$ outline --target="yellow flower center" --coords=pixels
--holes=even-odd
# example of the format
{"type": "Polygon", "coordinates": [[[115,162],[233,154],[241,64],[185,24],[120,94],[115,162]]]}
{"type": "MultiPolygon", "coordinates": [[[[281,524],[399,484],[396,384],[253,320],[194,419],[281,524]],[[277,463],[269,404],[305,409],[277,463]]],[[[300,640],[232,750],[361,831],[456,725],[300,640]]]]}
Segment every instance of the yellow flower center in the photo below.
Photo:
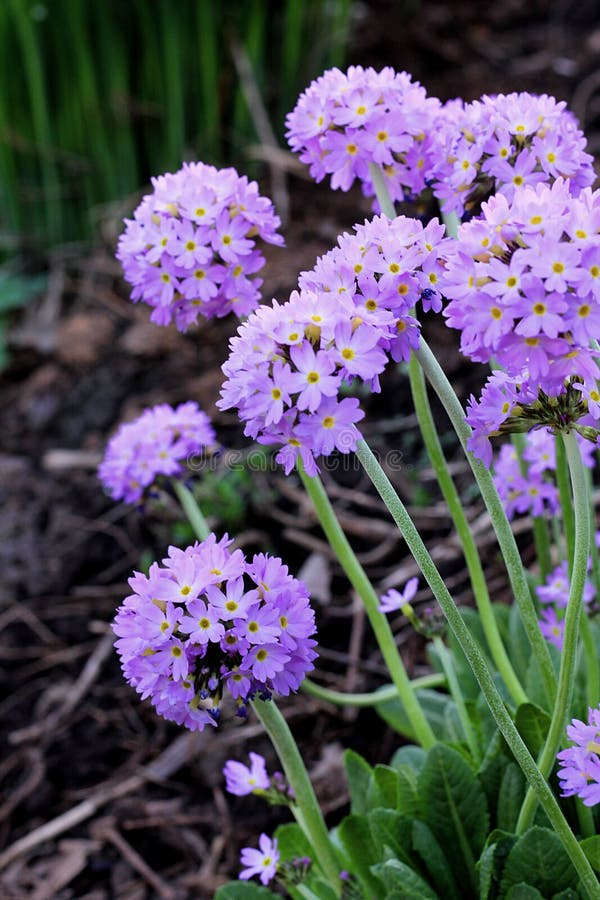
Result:
{"type": "Polygon", "coordinates": [[[314,371],[310,371],[307,376],[307,380],[310,384],[314,384],[318,382],[320,380],[320,376],[318,372],[314,371]]]}

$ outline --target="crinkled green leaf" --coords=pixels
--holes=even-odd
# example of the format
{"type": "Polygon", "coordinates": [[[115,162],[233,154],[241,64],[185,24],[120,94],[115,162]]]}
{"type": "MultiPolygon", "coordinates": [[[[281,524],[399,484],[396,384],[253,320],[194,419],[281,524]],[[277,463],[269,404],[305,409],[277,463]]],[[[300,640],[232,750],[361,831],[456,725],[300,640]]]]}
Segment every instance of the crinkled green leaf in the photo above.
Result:
{"type": "Polygon", "coordinates": [[[544,900],[543,895],[535,888],[525,883],[521,883],[512,887],[511,888],[506,895],[506,900],[544,900]]]}
{"type": "Polygon", "coordinates": [[[376,765],[373,772],[367,798],[369,809],[380,807],[390,808],[395,810],[397,808],[399,775],[397,770],[389,766],[381,765],[376,765]]]}
{"type": "Polygon", "coordinates": [[[369,808],[368,799],[368,794],[371,782],[372,770],[371,766],[357,753],[351,750],[347,750],[344,754],[344,764],[349,787],[351,802],[351,812],[359,814],[366,814],[369,808]]]}
{"type": "Polygon", "coordinates": [[[405,864],[397,860],[390,860],[374,867],[374,872],[385,886],[385,894],[375,894],[377,900],[384,897],[388,900],[392,896],[401,900],[438,900],[438,896],[423,878],[405,864]]]}
{"type": "Polygon", "coordinates": [[[546,897],[570,887],[575,888],[578,880],[575,870],[558,836],[552,830],[534,826],[519,838],[509,853],[504,870],[501,886],[504,892],[508,892],[512,886],[522,882],[536,888],[546,897]]]}
{"type": "MultiPolygon", "coordinates": [[[[448,734],[445,718],[445,712],[448,705],[455,706],[454,702],[450,696],[431,689],[420,689],[416,694],[425,715],[436,737],[440,740],[450,740],[454,739],[448,734]]],[[[375,705],[376,711],[390,727],[407,738],[415,740],[416,736],[405,710],[404,706],[400,698],[396,697],[390,700],[375,705]]]]}
{"type": "Polygon", "coordinates": [[[374,897],[382,897],[382,884],[372,871],[372,867],[384,859],[384,847],[374,841],[368,818],[364,815],[350,814],[340,824],[338,831],[341,842],[351,862],[351,869],[357,876],[369,894],[374,897]]]}
{"type": "Polygon", "coordinates": [[[519,767],[513,762],[509,762],[504,772],[500,786],[497,804],[497,826],[501,829],[510,832],[514,831],[525,795],[526,787],[525,779],[519,767]]]}
{"type": "Polygon", "coordinates": [[[397,858],[408,865],[413,865],[413,860],[411,855],[412,837],[412,820],[393,810],[380,808],[371,811],[368,816],[372,837],[378,847],[388,847],[397,858]]]}
{"type": "Polygon", "coordinates": [[[278,842],[278,849],[281,861],[287,861],[296,858],[309,857],[315,861],[316,856],[312,847],[299,825],[295,823],[286,823],[277,827],[274,835],[278,842]]]}
{"type": "Polygon", "coordinates": [[[590,863],[596,871],[600,872],[600,835],[596,835],[583,839],[580,843],[590,863]]]}
{"type": "Polygon", "coordinates": [[[394,753],[390,763],[392,767],[398,768],[405,765],[409,766],[418,774],[422,769],[425,763],[427,756],[426,751],[421,747],[414,745],[407,745],[400,748],[394,753]]]}
{"type": "Polygon", "coordinates": [[[452,873],[451,863],[447,858],[431,830],[425,823],[414,819],[412,830],[413,846],[414,850],[420,857],[429,876],[429,880],[444,900],[462,900],[462,894],[458,889],[452,873]]]}
{"type": "Polygon", "coordinates": [[[486,839],[489,821],[485,794],[473,771],[461,755],[451,748],[438,743],[429,751],[427,759],[418,779],[418,790],[421,808],[420,818],[428,825],[452,862],[453,870],[459,883],[476,889],[475,863],[479,858],[486,839]]]}
{"type": "Polygon", "coordinates": [[[417,782],[418,774],[409,764],[401,764],[396,768],[397,776],[397,810],[402,814],[411,818],[416,816],[418,809],[417,782]]]}
{"type": "Polygon", "coordinates": [[[544,710],[533,703],[528,702],[520,705],[516,711],[515,720],[515,724],[528,749],[534,758],[538,755],[545,742],[550,723],[550,716],[544,710]]]}

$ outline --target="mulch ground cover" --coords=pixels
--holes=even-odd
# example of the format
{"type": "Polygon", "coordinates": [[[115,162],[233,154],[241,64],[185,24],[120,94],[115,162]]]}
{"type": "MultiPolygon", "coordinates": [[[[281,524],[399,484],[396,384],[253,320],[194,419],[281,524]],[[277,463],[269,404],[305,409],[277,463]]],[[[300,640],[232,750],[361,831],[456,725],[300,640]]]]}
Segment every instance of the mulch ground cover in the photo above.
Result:
{"type": "MultiPolygon", "coordinates": [[[[94,248],[58,247],[47,258],[48,290],[15,319],[10,333],[11,363],[0,377],[0,732],[0,897],[8,899],[211,898],[219,884],[237,875],[240,848],[289,817],[253,798],[236,799],[224,794],[221,768],[227,757],[244,758],[249,748],[266,755],[272,770],[274,757],[257,723],[229,721],[217,731],[190,736],[162,721],[122,680],[108,625],[125,593],[131,570],[163,555],[168,544],[192,540],[168,496],[141,513],[105,497],[94,472],[108,437],[119,423],[155,403],[196,400],[212,417],[222,448],[217,469],[206,476],[206,507],[215,529],[232,531],[243,550],[276,552],[312,587],[319,629],[318,681],[342,691],[369,691],[385,681],[385,671],[361,610],[330,552],[298,481],[273,467],[248,474],[237,463],[252,451],[233,414],[216,410],[222,365],[235,324],[229,321],[206,323],[187,335],[149,324],[147,308],[132,306],[112,253],[119,224],[112,220],[94,248]]],[[[585,128],[593,152],[600,151],[600,26],[593,3],[504,2],[501,8],[474,3],[390,3],[359,3],[348,62],[405,68],[442,99],[513,90],[547,92],[568,100],[585,128]]],[[[415,430],[406,378],[398,371],[387,374],[382,395],[362,398],[368,411],[364,433],[378,452],[396,451],[389,471],[458,601],[470,602],[463,560],[415,430]]],[[[348,803],[341,763],[342,747],[354,747],[372,762],[386,762],[400,741],[371,710],[339,710],[300,693],[283,705],[332,825],[348,803]]],[[[286,299],[299,274],[332,246],[339,231],[370,215],[360,191],[342,195],[292,173],[288,178],[291,214],[284,249],[269,250],[263,296],[286,299]]],[[[349,464],[323,474],[344,527],[378,590],[401,584],[417,571],[390,519],[359,470],[349,464]]],[[[482,504],[471,490],[465,463],[440,415],[440,429],[482,547],[493,599],[511,601],[482,504]]],[[[463,401],[481,377],[458,355],[455,336],[430,317],[425,331],[463,401]]],[[[411,675],[428,671],[422,642],[398,621],[391,620],[411,675]]],[[[523,528],[523,558],[531,554],[523,528]]],[[[416,604],[430,602],[423,588],[416,604]]],[[[261,185],[269,193],[268,174],[261,185]]]]}

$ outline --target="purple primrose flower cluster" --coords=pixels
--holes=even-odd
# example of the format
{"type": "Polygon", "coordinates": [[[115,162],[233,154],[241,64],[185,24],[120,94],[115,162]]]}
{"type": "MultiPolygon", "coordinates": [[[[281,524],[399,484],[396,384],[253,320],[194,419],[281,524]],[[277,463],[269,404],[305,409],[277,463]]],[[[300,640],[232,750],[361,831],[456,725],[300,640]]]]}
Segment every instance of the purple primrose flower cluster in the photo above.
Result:
{"type": "Polygon", "coordinates": [[[312,271],[301,273],[299,287],[286,303],[260,307],[238,330],[238,336],[232,339],[230,356],[223,368],[226,377],[219,406],[224,409],[236,407],[247,434],[263,443],[280,445],[277,459],[289,474],[299,456],[309,475],[318,472],[315,457],[353,451],[360,436],[356,424],[364,417],[357,398],[342,396],[343,387],[356,379],[367,384],[372,392],[380,391],[379,378],[389,359],[406,360],[419,341],[419,325],[413,313],[417,302],[425,309],[441,309],[441,299],[437,286],[441,274],[440,249],[443,242],[443,227],[434,219],[425,228],[418,220],[400,216],[392,221],[381,215],[339,238],[339,246],[320,258],[312,271]]]}
{"type": "Polygon", "coordinates": [[[254,275],[264,266],[264,258],[256,246],[256,237],[273,244],[283,244],[283,239],[277,232],[280,222],[269,199],[259,195],[257,184],[238,174],[233,168],[219,170],[199,162],[185,163],[181,170],[152,179],[153,192],[143,198],[120,239],[117,256],[123,267],[126,280],[133,286],[131,296],[134,301],[142,300],[152,307],[151,321],[159,325],[167,325],[174,320],[179,330],[184,331],[197,322],[199,314],[208,318],[224,316],[231,312],[240,317],[248,314],[259,303],[261,280],[254,275]]]}
{"type": "Polygon", "coordinates": [[[163,404],[147,409],[134,421],[122,424],[108,444],[98,475],[105,488],[115,500],[124,500],[129,503],[139,503],[160,476],[178,477],[185,473],[185,461],[189,456],[200,452],[215,443],[215,434],[208,417],[194,401],[181,404],[176,408],[163,404]]]}
{"type": "Polygon", "coordinates": [[[149,697],[160,716],[196,731],[217,723],[223,694],[233,699],[241,716],[252,697],[268,698],[274,693],[285,695],[297,689],[305,674],[313,668],[315,620],[305,585],[290,575],[287,567],[277,558],[258,553],[248,562],[241,550],[230,550],[231,540],[210,535],[208,539],[182,550],[172,546],[162,564],[153,563],[147,575],[137,572],[129,581],[132,592],[119,609],[113,626],[124,675],[143,698],[149,697]]]}

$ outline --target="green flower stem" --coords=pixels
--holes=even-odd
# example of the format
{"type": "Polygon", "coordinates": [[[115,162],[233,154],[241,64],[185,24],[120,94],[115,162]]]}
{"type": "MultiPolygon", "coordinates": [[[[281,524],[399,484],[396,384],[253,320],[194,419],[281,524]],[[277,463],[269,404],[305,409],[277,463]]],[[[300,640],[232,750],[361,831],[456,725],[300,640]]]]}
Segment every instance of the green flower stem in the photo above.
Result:
{"type": "MultiPolygon", "coordinates": [[[[591,545],[592,573],[592,578],[596,591],[596,597],[600,600],[600,554],[596,542],[594,532],[591,537],[591,545]]],[[[591,499],[591,509],[592,521],[595,521],[595,510],[593,502],[593,483],[592,472],[586,468],[589,494],[591,499]]]]}
{"type": "MultiPolygon", "coordinates": [[[[546,741],[537,763],[543,776],[548,777],[555,762],[556,755],[563,739],[572,697],[578,646],[578,637],[583,605],[583,591],[585,586],[590,540],[590,511],[586,477],[575,432],[562,434],[572,486],[572,503],[574,514],[574,543],[573,564],[566,616],[557,695],[546,741]]],[[[517,833],[522,833],[531,825],[537,805],[537,799],[530,789],[524,801],[517,824],[517,833]]]]}
{"type": "Polygon", "coordinates": [[[591,837],[596,835],[596,830],[593,813],[591,808],[585,805],[579,798],[576,802],[576,808],[580,831],[583,838],[591,837]]]}
{"type": "Polygon", "coordinates": [[[588,707],[597,707],[600,700],[600,665],[595,640],[588,617],[586,609],[582,607],[580,624],[581,630],[581,636],[586,664],[586,699],[588,707]]]}
{"type": "Polygon", "coordinates": [[[173,478],[172,483],[176,495],[199,541],[203,541],[207,538],[211,532],[192,492],[179,480],[173,478]]]}
{"type": "Polygon", "coordinates": [[[571,493],[569,481],[569,470],[565,447],[560,435],[555,435],[556,475],[565,539],[569,573],[572,569],[575,539],[575,529],[574,512],[571,501],[571,493]]]}
{"type": "MultiPolygon", "coordinates": [[[[362,707],[372,707],[398,697],[398,691],[395,685],[389,684],[369,693],[345,693],[326,688],[305,677],[301,685],[301,690],[312,696],[339,706],[362,707]]],[[[410,680],[410,684],[414,691],[421,689],[439,687],[446,684],[446,677],[438,672],[410,680]]]]}
{"type": "Polygon", "coordinates": [[[600,900],[600,886],[589,862],[567,822],[553,794],[522,739],[497,689],[484,657],[461,616],[438,571],[403,504],[365,441],[360,440],[357,447],[357,455],[370,478],[392,515],[450,625],[469,663],[497,725],[566,850],[589,897],[600,900]]]}
{"type": "MultiPolygon", "coordinates": [[[[549,531],[548,522],[544,516],[533,516],[533,530],[536,555],[540,571],[540,581],[545,582],[552,569],[551,549],[551,541],[549,531]]],[[[525,434],[518,433],[511,435],[511,439],[517,453],[521,474],[527,478],[527,464],[523,457],[523,453],[525,448],[525,434]]]]}
{"type": "MultiPolygon", "coordinates": [[[[488,468],[470,453],[466,452],[467,459],[473,471],[500,545],[514,595],[528,639],[540,670],[548,700],[552,706],[556,693],[556,677],[548,647],[539,627],[537,615],[516,541],[488,468]]],[[[463,409],[451,385],[425,340],[421,336],[419,348],[416,355],[428,379],[443,404],[464,449],[471,434],[463,409]]]]}
{"type": "Polygon", "coordinates": [[[396,208],[390,196],[381,167],[377,164],[369,163],[369,172],[371,176],[376,196],[379,202],[382,214],[387,216],[388,218],[393,219],[397,216],[396,208]]]}
{"type": "Polygon", "coordinates": [[[450,693],[456,705],[458,714],[473,761],[478,764],[481,760],[481,755],[460,687],[451,656],[441,637],[437,636],[432,640],[436,649],[447,680],[450,693]]]}
{"type": "Polygon", "coordinates": [[[460,222],[455,212],[445,213],[442,208],[441,213],[441,217],[446,229],[447,236],[457,238],[460,222]]]}
{"type": "Polygon", "coordinates": [[[299,824],[315,852],[317,860],[336,895],[340,897],[339,867],[322,813],[296,743],[288,725],[274,701],[252,700],[252,706],[265,729],[277,753],[287,780],[294,793],[295,803],[292,808],[299,824]]]}
{"type": "Polygon", "coordinates": [[[379,599],[362,567],[358,561],[338,521],[319,476],[308,476],[299,461],[298,470],[303,483],[311,499],[323,530],[329,542],[350,582],[362,600],[392,681],[403,704],[417,740],[427,750],[437,741],[416,696],[396,645],[394,637],[387,618],[379,609],[379,599]]]}
{"type": "Polygon", "coordinates": [[[513,668],[502,641],[492,607],[485,577],[476,545],[459,496],[453,480],[449,472],[431,412],[423,370],[415,356],[411,355],[409,366],[409,375],[414,404],[424,442],[438,481],[460,539],[484,633],[493,659],[515,703],[519,705],[527,701],[527,697],[513,668]]]}

